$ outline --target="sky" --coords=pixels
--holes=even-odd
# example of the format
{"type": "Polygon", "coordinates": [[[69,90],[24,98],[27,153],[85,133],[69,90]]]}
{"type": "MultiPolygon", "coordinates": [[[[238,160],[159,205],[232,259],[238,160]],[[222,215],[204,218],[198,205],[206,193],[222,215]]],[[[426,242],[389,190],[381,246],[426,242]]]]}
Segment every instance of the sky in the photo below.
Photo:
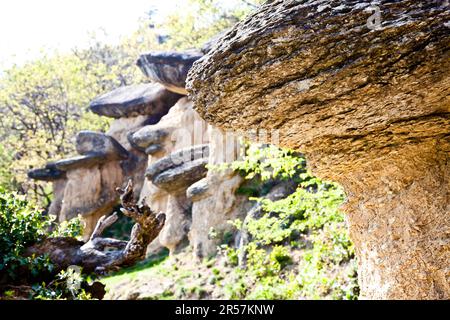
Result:
{"type": "Polygon", "coordinates": [[[108,42],[117,42],[120,37],[129,33],[136,29],[138,19],[145,16],[152,7],[157,9],[161,17],[185,3],[187,0],[0,0],[0,70],[16,63],[19,64],[39,56],[42,49],[63,51],[68,50],[76,46],[83,47],[88,45],[89,33],[95,31],[97,35],[102,36],[104,29],[109,36],[102,38],[108,42]]]}

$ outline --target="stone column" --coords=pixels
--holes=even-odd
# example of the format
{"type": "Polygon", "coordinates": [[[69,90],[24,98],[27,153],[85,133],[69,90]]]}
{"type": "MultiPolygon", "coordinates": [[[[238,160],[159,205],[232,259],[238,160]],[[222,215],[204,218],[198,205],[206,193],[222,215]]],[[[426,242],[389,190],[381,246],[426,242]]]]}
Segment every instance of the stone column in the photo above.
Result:
{"type": "Polygon", "coordinates": [[[348,217],[350,236],[355,245],[359,265],[358,269],[362,298],[381,299],[450,299],[450,141],[431,141],[423,144],[397,147],[383,157],[375,160],[367,159],[367,163],[349,173],[340,179],[348,195],[348,201],[345,206],[348,217]]]}

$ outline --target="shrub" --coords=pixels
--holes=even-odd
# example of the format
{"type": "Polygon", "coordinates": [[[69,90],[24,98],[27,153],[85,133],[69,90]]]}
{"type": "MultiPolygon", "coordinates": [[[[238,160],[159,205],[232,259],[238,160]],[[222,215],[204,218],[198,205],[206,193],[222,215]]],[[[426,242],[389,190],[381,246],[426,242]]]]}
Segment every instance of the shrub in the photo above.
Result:
{"type": "Polygon", "coordinates": [[[343,190],[338,184],[323,181],[315,177],[305,169],[305,159],[293,151],[272,146],[250,145],[244,158],[231,164],[231,167],[239,172],[248,180],[254,182],[246,184],[246,188],[251,190],[244,193],[254,196],[258,194],[260,198],[252,198],[261,204],[264,213],[254,218],[247,217],[245,221],[235,220],[230,223],[238,230],[246,230],[251,236],[250,242],[240,249],[223,248],[221,252],[226,252],[229,260],[237,263],[238,251],[244,251],[247,257],[245,268],[241,272],[241,285],[246,284],[247,288],[238,290],[246,293],[241,296],[233,295],[229,297],[257,299],[276,299],[307,298],[314,299],[326,297],[336,299],[357,299],[358,291],[353,245],[348,237],[344,215],[339,209],[345,198],[343,190]],[[286,198],[276,201],[271,201],[262,197],[264,193],[258,192],[257,186],[272,181],[286,180],[293,179],[298,185],[297,190],[286,198]],[[293,250],[301,251],[300,257],[292,268],[285,268],[293,262],[292,254],[293,250]]]}
{"type": "MultiPolygon", "coordinates": [[[[50,274],[54,268],[47,255],[23,257],[24,252],[27,247],[48,237],[62,236],[67,237],[76,237],[81,235],[82,231],[81,219],[76,218],[58,225],[54,225],[54,217],[45,215],[22,196],[15,193],[9,193],[1,189],[0,194],[0,275],[7,283],[22,280],[22,276],[30,271],[32,278],[27,280],[35,281],[38,276],[50,274]],[[51,227],[55,230],[50,233],[51,227]]],[[[83,298],[88,298],[85,292],[78,286],[84,279],[80,273],[75,273],[70,270],[60,272],[48,285],[44,283],[32,285],[32,298],[38,299],[83,298]]],[[[3,294],[7,296],[10,291],[6,290],[3,294]]]]}
{"type": "Polygon", "coordinates": [[[51,223],[50,219],[42,215],[42,213],[27,202],[24,197],[13,193],[7,193],[3,190],[0,190],[0,272],[5,272],[9,278],[15,279],[19,268],[28,266],[33,274],[45,269],[51,271],[52,266],[46,257],[23,257],[22,254],[26,246],[30,245],[44,238],[51,223]]]}

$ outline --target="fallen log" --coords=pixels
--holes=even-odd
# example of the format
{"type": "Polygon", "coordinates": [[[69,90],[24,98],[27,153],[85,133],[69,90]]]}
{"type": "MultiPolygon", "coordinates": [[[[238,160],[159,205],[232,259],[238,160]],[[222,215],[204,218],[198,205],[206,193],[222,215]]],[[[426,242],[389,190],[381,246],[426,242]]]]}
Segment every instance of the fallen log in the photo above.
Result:
{"type": "Polygon", "coordinates": [[[117,189],[122,206],[121,210],[123,214],[131,218],[136,222],[133,227],[130,236],[130,240],[126,241],[100,237],[104,230],[116,222],[118,218],[117,213],[107,216],[103,216],[98,222],[89,240],[85,243],[72,238],[66,237],[47,238],[40,242],[28,248],[25,253],[25,257],[33,255],[38,256],[47,254],[50,260],[55,266],[54,272],[58,272],[66,269],[70,266],[77,266],[81,267],[83,273],[102,273],[122,267],[129,266],[134,264],[145,257],[146,249],[150,242],[156,238],[164,225],[165,219],[165,213],[155,213],[151,208],[146,205],[137,205],[133,195],[133,187],[131,179],[124,189],[117,189]]]}

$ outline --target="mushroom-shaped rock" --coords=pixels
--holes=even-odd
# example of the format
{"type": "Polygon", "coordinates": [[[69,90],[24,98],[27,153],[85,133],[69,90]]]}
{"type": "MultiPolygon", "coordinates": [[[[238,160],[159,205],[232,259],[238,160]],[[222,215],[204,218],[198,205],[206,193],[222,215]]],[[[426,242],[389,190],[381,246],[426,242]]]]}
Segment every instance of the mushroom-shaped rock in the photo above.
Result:
{"type": "Polygon", "coordinates": [[[82,131],[77,134],[76,139],[76,149],[78,153],[82,155],[86,155],[90,154],[94,152],[98,152],[106,155],[109,160],[124,160],[128,158],[129,154],[127,150],[114,138],[103,133],[96,132],[90,131],[82,131]]]}
{"type": "Polygon", "coordinates": [[[179,150],[153,163],[146,171],[146,177],[151,180],[157,186],[171,193],[175,193],[179,190],[185,190],[193,183],[205,177],[207,172],[206,165],[208,162],[208,145],[200,145],[179,150]]]}
{"type": "Polygon", "coordinates": [[[186,191],[186,194],[187,198],[193,201],[197,201],[208,195],[209,186],[207,178],[203,178],[190,186],[186,191]]]}
{"type": "Polygon", "coordinates": [[[166,190],[177,190],[183,188],[185,189],[192,184],[200,179],[204,178],[207,172],[206,165],[208,162],[208,158],[202,158],[192,161],[186,162],[181,165],[167,170],[158,174],[153,178],[152,182],[157,186],[166,190]]]}
{"type": "Polygon", "coordinates": [[[154,119],[153,123],[158,122],[178,100],[181,96],[165,89],[162,85],[155,83],[149,84],[142,84],[120,87],[110,92],[98,97],[92,101],[89,107],[91,111],[99,115],[115,118],[130,117],[135,117],[141,115],[146,115],[150,116],[154,119]]]}
{"type": "Polygon", "coordinates": [[[152,126],[146,126],[128,136],[128,138],[131,145],[136,148],[143,151],[148,149],[149,147],[160,144],[163,139],[169,134],[167,130],[161,129],[156,129],[152,126]]]}
{"type": "Polygon", "coordinates": [[[30,179],[36,180],[49,181],[53,181],[63,179],[65,178],[65,172],[60,170],[56,168],[55,164],[51,163],[49,163],[43,168],[34,169],[29,171],[28,172],[27,174],[30,179]]]}
{"type": "Polygon", "coordinates": [[[206,120],[220,127],[242,132],[242,128],[253,129],[278,130],[279,145],[305,151],[310,166],[318,176],[342,183],[349,198],[344,208],[348,214],[350,236],[354,242],[359,263],[359,281],[362,298],[413,299],[450,299],[450,293],[450,201],[450,76],[449,31],[450,9],[440,1],[416,1],[412,0],[382,1],[372,4],[370,0],[349,1],[313,1],[280,0],[268,2],[232,29],[201,59],[194,64],[188,76],[187,88],[198,112],[206,120]]]}
{"type": "Polygon", "coordinates": [[[57,169],[63,171],[67,171],[76,169],[81,168],[88,168],[100,164],[104,163],[108,161],[108,155],[104,153],[98,152],[93,152],[91,153],[57,161],[54,164],[57,169]]]}
{"type": "Polygon", "coordinates": [[[186,94],[185,85],[185,81],[189,70],[194,62],[203,56],[203,53],[195,51],[187,51],[182,53],[176,52],[166,52],[154,51],[141,55],[137,62],[137,64],[145,75],[152,80],[160,83],[165,86],[168,90],[181,94],[186,94]]]}

